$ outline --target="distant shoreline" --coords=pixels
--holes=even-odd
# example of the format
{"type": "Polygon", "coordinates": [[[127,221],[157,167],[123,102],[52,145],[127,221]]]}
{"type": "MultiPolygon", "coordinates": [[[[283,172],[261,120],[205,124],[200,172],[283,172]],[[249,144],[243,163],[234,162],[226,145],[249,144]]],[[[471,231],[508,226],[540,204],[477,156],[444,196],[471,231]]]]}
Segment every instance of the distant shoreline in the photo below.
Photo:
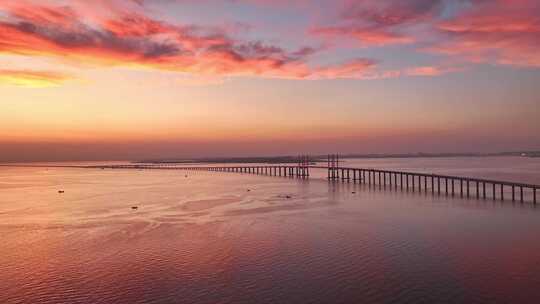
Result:
{"type": "MultiPolygon", "coordinates": [[[[52,160],[0,161],[0,166],[9,166],[13,164],[46,163],[61,163],[98,162],[116,162],[120,161],[135,164],[215,164],[220,163],[231,164],[235,163],[244,164],[262,163],[271,164],[295,164],[299,161],[297,156],[262,156],[260,157],[212,157],[190,158],[151,159],[135,160],[78,160],[52,160]]],[[[540,151],[519,151],[515,152],[483,153],[414,153],[392,154],[358,154],[352,153],[339,155],[341,160],[352,159],[395,159],[418,158],[447,158],[480,157],[515,157],[540,158],[540,151]]],[[[310,155],[309,159],[310,163],[326,163],[327,159],[327,155],[310,155]]]]}
{"type": "MultiPolygon", "coordinates": [[[[402,158],[450,158],[473,157],[502,157],[506,156],[535,158],[540,156],[540,151],[520,151],[516,152],[482,153],[426,153],[404,154],[346,154],[340,155],[340,159],[379,159],[402,158]]],[[[132,163],[176,164],[209,163],[294,163],[298,162],[297,157],[293,156],[269,156],[267,157],[236,157],[204,158],[182,159],[154,159],[135,161],[132,163]]],[[[311,162],[327,162],[327,155],[313,155],[309,157],[311,162]]]]}

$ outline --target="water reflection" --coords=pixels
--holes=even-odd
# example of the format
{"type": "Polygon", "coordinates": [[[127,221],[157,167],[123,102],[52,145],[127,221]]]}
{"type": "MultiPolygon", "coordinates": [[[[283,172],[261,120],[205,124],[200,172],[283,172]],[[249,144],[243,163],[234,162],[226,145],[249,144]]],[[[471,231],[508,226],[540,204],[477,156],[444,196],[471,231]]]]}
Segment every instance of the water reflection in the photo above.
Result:
{"type": "Polygon", "coordinates": [[[538,212],[527,204],[464,199],[358,184],[234,174],[198,172],[189,174],[187,179],[183,172],[165,171],[78,170],[69,169],[1,168],[0,228],[3,244],[0,248],[0,303],[239,303],[324,303],[439,302],[536,303],[540,298],[540,245],[537,241],[540,225],[538,212]]]}

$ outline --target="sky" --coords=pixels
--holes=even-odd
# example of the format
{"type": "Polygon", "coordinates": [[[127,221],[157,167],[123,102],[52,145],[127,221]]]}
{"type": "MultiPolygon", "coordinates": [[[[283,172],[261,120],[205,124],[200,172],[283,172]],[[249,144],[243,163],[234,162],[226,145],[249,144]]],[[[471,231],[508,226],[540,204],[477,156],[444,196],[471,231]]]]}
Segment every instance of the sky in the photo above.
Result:
{"type": "Polygon", "coordinates": [[[137,0],[0,0],[0,161],[117,160],[205,156],[235,156],[343,153],[492,152],[526,150],[540,150],[540,2],[535,0],[137,0]]]}

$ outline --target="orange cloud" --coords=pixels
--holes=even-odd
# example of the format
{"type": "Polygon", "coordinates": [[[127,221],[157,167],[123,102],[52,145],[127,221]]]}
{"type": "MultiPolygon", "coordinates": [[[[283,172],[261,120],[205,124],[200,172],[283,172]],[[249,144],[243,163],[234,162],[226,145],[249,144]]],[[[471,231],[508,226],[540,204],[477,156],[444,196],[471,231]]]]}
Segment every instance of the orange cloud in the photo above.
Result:
{"type": "MultiPolygon", "coordinates": [[[[434,76],[446,73],[447,69],[418,68],[414,70],[376,71],[378,60],[359,58],[343,63],[326,66],[314,63],[322,49],[303,45],[293,50],[255,40],[247,41],[233,37],[227,27],[215,27],[187,24],[180,25],[152,18],[144,12],[145,0],[102,0],[94,1],[74,0],[69,2],[46,0],[5,0],[0,3],[0,53],[48,57],[89,65],[141,67],[193,74],[206,79],[233,76],[249,76],[294,79],[325,79],[344,78],[367,79],[425,75],[434,76]]],[[[353,39],[365,47],[419,43],[424,47],[426,38],[414,31],[420,27],[431,34],[428,50],[472,61],[525,66],[540,66],[538,4],[531,0],[472,1],[468,6],[460,6],[450,18],[442,15],[447,2],[443,0],[412,0],[362,1],[337,0],[329,6],[340,12],[336,19],[324,25],[312,26],[311,33],[316,37],[353,39]]],[[[314,5],[302,0],[297,2],[307,9],[315,9],[314,5]]],[[[265,0],[245,0],[237,3],[273,3],[265,0]]]]}
{"type": "MultiPolygon", "coordinates": [[[[251,42],[238,41],[228,36],[223,30],[192,25],[180,26],[152,19],[134,12],[120,14],[114,19],[104,18],[96,24],[86,24],[81,16],[69,7],[48,7],[28,5],[26,6],[9,5],[3,8],[8,17],[0,23],[0,53],[19,54],[34,56],[43,56],[77,60],[77,62],[106,65],[141,66],[172,71],[219,76],[254,76],[302,79],[307,78],[328,78],[335,70],[340,77],[347,77],[343,66],[327,67],[309,67],[306,59],[318,50],[305,46],[295,51],[288,51],[282,48],[257,41],[251,42]]],[[[350,77],[357,77],[359,65],[354,69],[347,69],[351,72],[350,77]]]]}
{"type": "Polygon", "coordinates": [[[47,71],[35,71],[13,70],[0,70],[0,84],[4,84],[27,87],[44,87],[57,86],[73,78],[68,75],[60,73],[47,71]]]}

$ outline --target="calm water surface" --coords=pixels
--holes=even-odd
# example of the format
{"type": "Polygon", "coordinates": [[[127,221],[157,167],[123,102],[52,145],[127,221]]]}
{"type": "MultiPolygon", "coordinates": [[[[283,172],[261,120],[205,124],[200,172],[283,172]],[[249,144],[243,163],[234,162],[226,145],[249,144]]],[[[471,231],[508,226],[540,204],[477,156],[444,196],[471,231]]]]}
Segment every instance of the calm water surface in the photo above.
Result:
{"type": "MultiPolygon", "coordinates": [[[[54,168],[20,168],[0,167],[0,303],[397,303],[540,303],[540,210],[530,205],[450,198],[407,192],[383,190],[362,185],[330,183],[322,179],[305,180],[226,173],[187,172],[168,171],[106,170],[54,168]]],[[[349,160],[346,165],[441,173],[503,179],[540,184],[540,159],[506,158],[349,160]]]]}

